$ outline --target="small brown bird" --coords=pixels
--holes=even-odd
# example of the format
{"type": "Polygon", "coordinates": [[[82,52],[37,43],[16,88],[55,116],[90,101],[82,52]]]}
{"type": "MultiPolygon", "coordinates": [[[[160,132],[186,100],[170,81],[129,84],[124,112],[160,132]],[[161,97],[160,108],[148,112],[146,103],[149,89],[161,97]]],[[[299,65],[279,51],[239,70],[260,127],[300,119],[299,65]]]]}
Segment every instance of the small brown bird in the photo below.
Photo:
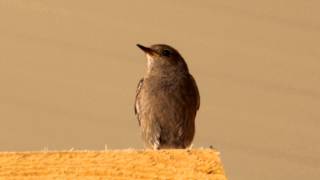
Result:
{"type": "Polygon", "coordinates": [[[142,131],[142,137],[147,148],[159,149],[174,148],[186,148],[191,145],[195,131],[195,117],[200,105],[200,98],[198,89],[195,80],[189,72],[187,65],[183,58],[178,51],[168,45],[158,44],[147,47],[137,44],[138,47],[146,53],[147,61],[147,71],[145,75],[140,81],[137,88],[135,103],[135,113],[142,131]]]}

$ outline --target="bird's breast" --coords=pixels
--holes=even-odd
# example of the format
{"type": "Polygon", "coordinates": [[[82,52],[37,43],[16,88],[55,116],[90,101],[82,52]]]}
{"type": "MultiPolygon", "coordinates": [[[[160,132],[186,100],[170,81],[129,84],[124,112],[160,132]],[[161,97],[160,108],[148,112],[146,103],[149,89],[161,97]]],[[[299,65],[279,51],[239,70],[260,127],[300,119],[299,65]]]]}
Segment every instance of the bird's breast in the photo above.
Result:
{"type": "Polygon", "coordinates": [[[165,109],[170,109],[174,111],[180,108],[187,106],[187,105],[189,101],[188,99],[190,98],[188,94],[190,93],[188,88],[186,87],[186,83],[184,79],[172,78],[151,78],[153,79],[149,79],[145,80],[144,85],[142,92],[142,101],[145,107],[145,108],[160,109],[167,110],[165,109]]]}

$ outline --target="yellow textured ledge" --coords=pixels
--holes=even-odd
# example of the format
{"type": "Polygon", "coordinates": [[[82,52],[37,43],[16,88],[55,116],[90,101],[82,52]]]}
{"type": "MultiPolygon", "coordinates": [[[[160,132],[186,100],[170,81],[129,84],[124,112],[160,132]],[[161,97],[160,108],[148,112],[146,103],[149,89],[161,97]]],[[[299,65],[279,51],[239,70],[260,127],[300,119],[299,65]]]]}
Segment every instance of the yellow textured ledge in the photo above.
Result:
{"type": "Polygon", "coordinates": [[[158,151],[146,150],[124,150],[90,151],[73,151],[41,152],[4,152],[0,153],[0,179],[78,179],[159,179],[202,179],[227,180],[217,152],[210,149],[194,149],[192,150],[162,150],[158,151]]]}

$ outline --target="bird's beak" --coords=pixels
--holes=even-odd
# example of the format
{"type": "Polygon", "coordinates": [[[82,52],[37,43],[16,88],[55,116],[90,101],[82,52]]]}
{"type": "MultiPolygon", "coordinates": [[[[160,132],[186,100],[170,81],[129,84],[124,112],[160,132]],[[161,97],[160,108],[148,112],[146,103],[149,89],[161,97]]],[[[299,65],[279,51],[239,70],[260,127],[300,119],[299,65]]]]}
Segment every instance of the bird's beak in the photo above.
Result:
{"type": "Polygon", "coordinates": [[[157,52],[152,49],[148,47],[142,46],[144,45],[137,44],[138,47],[147,54],[153,56],[153,55],[157,55],[157,52]]]}

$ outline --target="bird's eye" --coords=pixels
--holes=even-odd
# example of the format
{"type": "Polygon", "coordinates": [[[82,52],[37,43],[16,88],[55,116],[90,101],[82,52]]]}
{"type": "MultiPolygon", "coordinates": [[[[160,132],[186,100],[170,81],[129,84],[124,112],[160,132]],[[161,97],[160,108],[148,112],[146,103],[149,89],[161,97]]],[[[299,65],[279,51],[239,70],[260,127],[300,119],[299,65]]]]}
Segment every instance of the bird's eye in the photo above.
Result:
{"type": "Polygon", "coordinates": [[[163,56],[167,56],[168,58],[171,54],[172,53],[168,50],[163,50],[161,54],[163,56]]]}

